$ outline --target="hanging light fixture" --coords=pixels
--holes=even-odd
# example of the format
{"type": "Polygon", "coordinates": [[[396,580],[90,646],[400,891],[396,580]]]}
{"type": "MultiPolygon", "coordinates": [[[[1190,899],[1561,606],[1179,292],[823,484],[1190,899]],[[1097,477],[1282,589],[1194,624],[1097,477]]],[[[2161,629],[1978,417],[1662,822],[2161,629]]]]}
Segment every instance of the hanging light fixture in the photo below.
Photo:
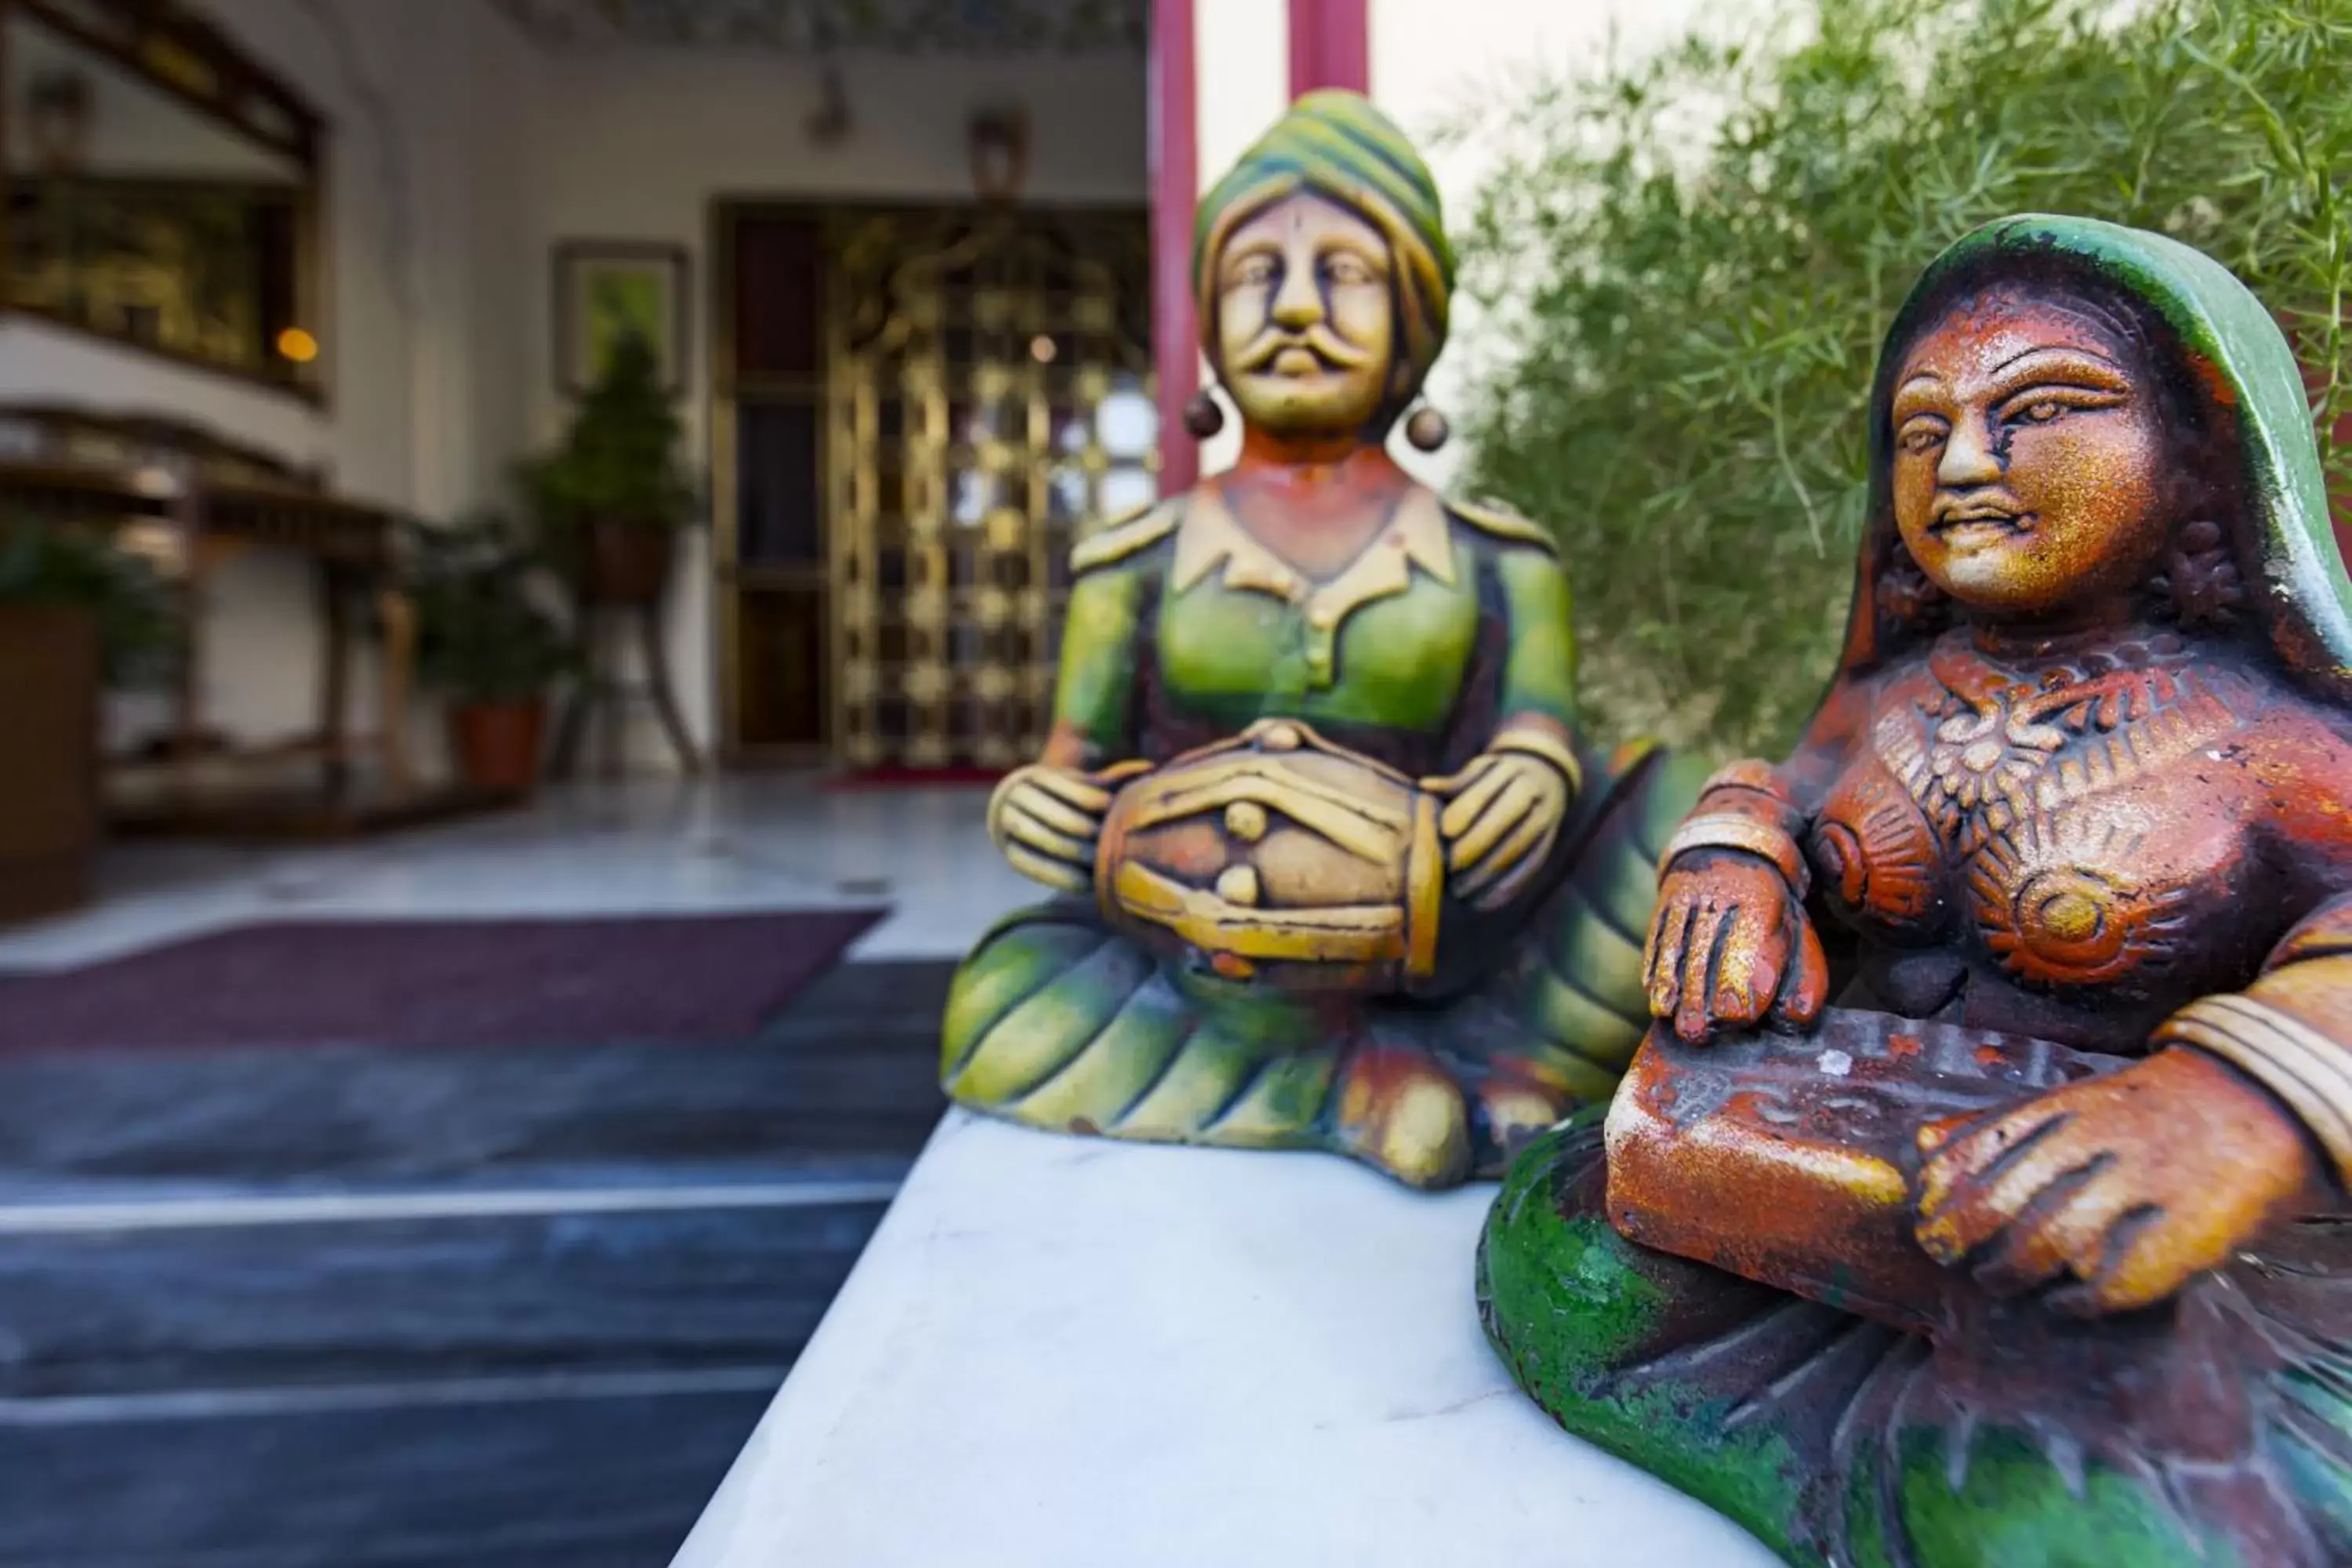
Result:
{"type": "Polygon", "coordinates": [[[1007,203],[1016,200],[1026,177],[1030,143],[1030,126],[1026,110],[1017,105],[982,109],[972,114],[968,130],[969,151],[974,187],[985,201],[1007,203]]]}
{"type": "Polygon", "coordinates": [[[809,141],[819,146],[833,146],[847,139],[853,128],[853,117],[843,75],[837,64],[829,56],[824,58],[820,70],[818,104],[803,123],[809,141]]]}

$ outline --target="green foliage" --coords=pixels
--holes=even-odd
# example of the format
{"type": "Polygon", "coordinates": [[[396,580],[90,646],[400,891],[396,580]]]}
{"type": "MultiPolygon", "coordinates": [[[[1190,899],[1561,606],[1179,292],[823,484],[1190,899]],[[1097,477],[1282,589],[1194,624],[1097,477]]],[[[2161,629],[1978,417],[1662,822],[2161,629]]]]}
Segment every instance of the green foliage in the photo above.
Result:
{"type": "Polygon", "coordinates": [[[462,702],[490,703],[522,700],[540,696],[577,664],[574,650],[556,620],[542,606],[534,591],[540,564],[506,520],[487,515],[450,526],[416,528],[410,542],[408,589],[417,614],[417,672],[421,683],[462,702]]]}
{"type": "MultiPolygon", "coordinates": [[[[2308,367],[2323,428],[2352,406],[2342,325],[2352,270],[2351,0],[1791,0],[1776,24],[1736,39],[1706,29],[1652,57],[1507,96],[1479,126],[1506,150],[1476,201],[1463,248],[1465,285],[1517,353],[1467,410],[1470,480],[1559,528],[1577,592],[1586,712],[1602,731],[1657,732],[1711,752],[1784,752],[1827,681],[1845,610],[1864,507],[1866,389],[1879,340],[1914,277],[1944,245],[1983,221],[2021,210],[2091,216],[2172,234],[2229,264],[2279,315],[2308,367]]],[[[2331,484],[2352,479],[2345,451],[2331,450],[2331,484]]]]}
{"type": "Polygon", "coordinates": [[[136,688],[159,684],[170,677],[179,647],[168,589],[149,562],[115,548],[101,535],[26,522],[0,522],[0,606],[12,604],[79,606],[89,609],[98,618],[106,678],[110,686],[136,688]]]}
{"type": "Polygon", "coordinates": [[[618,342],[602,377],[583,399],[564,440],[556,452],[522,464],[519,477],[551,546],[595,522],[651,529],[683,529],[699,516],[699,496],[677,458],[680,423],[668,395],[660,384],[655,353],[639,334],[630,333],[618,342]]]}

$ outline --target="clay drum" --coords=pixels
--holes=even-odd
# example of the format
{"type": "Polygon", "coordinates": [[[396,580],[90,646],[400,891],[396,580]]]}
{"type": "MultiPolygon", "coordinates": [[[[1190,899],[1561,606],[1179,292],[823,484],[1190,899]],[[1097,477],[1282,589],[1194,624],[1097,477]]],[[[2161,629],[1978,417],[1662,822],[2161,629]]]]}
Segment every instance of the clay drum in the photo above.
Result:
{"type": "Polygon", "coordinates": [[[1404,990],[1433,974],[1445,863],[1437,826],[1438,801],[1393,770],[1326,741],[1302,722],[1272,719],[1252,726],[1236,738],[1184,755],[1119,792],[1106,820],[1097,863],[1097,896],[1108,921],[1151,951],[1233,980],[1270,977],[1286,988],[1379,994],[1404,990]]]}

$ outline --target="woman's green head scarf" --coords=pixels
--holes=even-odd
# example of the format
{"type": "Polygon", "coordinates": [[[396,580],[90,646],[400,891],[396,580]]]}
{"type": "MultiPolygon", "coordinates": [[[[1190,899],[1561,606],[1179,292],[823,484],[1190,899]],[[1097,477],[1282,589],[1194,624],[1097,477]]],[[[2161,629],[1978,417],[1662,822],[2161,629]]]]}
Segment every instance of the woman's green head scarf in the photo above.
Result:
{"type": "Polygon", "coordinates": [[[1444,343],[1454,267],[1434,179],[1409,141],[1385,115],[1355,92],[1328,89],[1302,96],[1201,200],[1196,214],[1192,270],[1203,342],[1213,363],[1216,355],[1216,262],[1234,229],[1267,207],[1301,189],[1318,193],[1357,212],[1382,232],[1392,256],[1402,354],[1391,413],[1409,402],[1444,343]]]}
{"type": "Polygon", "coordinates": [[[2289,670],[2339,700],[2352,700],[2352,590],[2329,521],[2328,500],[2300,369],[2277,324],[2254,295],[2219,262],[2169,237],[2090,219],[2030,215],[2000,220],[1965,235],[1931,263],[1895,317],[1883,349],[1870,400],[1868,510],[1857,584],[1840,673],[1857,674],[1883,663],[1907,637],[1877,601],[1880,575],[1898,545],[1891,490],[1893,384],[1909,347],[1957,298],[2010,280],[2044,284],[2063,293],[2068,278],[2090,280],[2139,306],[2175,339],[2197,387],[2183,389],[2233,435],[2239,498],[2232,520],[2237,559],[2246,577],[2248,607],[2289,670]]]}

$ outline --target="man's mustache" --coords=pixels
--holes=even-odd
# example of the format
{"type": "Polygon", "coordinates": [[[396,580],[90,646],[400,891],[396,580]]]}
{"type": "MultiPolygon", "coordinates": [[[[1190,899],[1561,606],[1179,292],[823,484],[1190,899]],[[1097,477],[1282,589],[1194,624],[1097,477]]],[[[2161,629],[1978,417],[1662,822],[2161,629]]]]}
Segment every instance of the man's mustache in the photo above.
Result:
{"type": "Polygon", "coordinates": [[[1249,374],[1264,368],[1286,351],[1303,348],[1315,354],[1328,370],[1351,370],[1370,363],[1372,356],[1349,343],[1318,323],[1300,329],[1269,328],[1255,339],[1242,353],[1235,369],[1249,374]]]}

